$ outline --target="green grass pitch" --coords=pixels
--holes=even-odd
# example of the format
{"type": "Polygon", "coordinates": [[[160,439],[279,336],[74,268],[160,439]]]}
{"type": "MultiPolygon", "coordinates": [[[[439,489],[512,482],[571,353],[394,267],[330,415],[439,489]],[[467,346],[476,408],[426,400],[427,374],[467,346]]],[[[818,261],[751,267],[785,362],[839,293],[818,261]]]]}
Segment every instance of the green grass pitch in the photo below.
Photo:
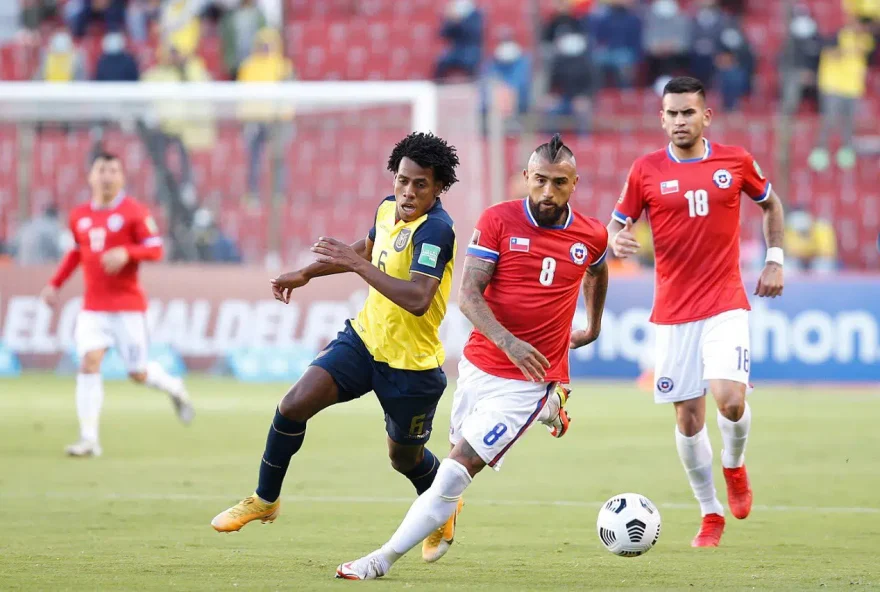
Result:
{"type": "MultiPolygon", "coordinates": [[[[409,483],[391,469],[386,459],[383,416],[372,396],[331,410],[310,422],[306,442],[288,472],[280,518],[272,525],[251,524],[234,535],[216,534],[208,524],[215,514],[253,491],[267,427],[285,385],[241,385],[228,380],[194,377],[188,381],[199,413],[191,428],[179,426],[165,396],[124,383],[108,383],[102,430],[103,458],[65,459],[61,449],[76,438],[73,379],[34,374],[21,379],[0,381],[0,590],[334,590],[364,586],[381,590],[754,589],[880,588],[880,392],[876,389],[851,390],[759,388],[751,397],[753,428],[747,457],[757,504],[747,521],[729,520],[720,549],[690,549],[699,516],[674,448],[672,412],[628,385],[576,384],[570,408],[574,421],[567,437],[555,441],[538,425],[511,450],[500,473],[485,470],[468,491],[453,550],[437,565],[422,564],[418,550],[400,561],[382,582],[358,583],[333,580],[336,565],[375,549],[394,531],[415,495],[409,483]],[[601,501],[626,490],[642,493],[659,505],[664,524],[657,548],[641,558],[622,559],[605,552],[595,533],[595,520],[601,501]]],[[[445,452],[451,392],[438,410],[431,447],[439,455],[445,452]]],[[[709,420],[717,463],[720,447],[713,407],[709,420]]],[[[716,477],[723,500],[726,494],[718,467],[716,477]]]]}

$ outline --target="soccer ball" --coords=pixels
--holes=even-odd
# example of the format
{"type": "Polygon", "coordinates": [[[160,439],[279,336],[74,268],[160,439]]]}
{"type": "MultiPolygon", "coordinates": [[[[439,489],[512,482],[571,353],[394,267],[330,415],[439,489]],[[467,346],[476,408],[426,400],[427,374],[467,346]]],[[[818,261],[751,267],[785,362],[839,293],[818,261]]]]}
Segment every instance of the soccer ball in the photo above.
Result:
{"type": "Polygon", "coordinates": [[[623,493],[610,498],[600,509],[597,521],[597,530],[600,539],[609,552],[625,557],[635,557],[648,552],[659,539],[661,524],[660,514],[655,505],[645,496],[634,493],[623,493]]]}

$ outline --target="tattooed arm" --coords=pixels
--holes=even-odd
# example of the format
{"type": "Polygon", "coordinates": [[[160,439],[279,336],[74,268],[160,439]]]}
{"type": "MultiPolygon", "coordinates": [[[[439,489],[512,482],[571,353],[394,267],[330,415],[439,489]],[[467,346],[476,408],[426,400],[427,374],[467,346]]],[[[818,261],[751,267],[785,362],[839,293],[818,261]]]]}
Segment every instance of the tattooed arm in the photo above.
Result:
{"type": "Polygon", "coordinates": [[[523,373],[528,380],[542,382],[549,364],[545,357],[529,344],[517,338],[498,321],[484,298],[484,293],[494,273],[496,263],[471,256],[466,256],[462,283],[459,294],[459,305],[462,312],[479,332],[495,344],[523,373]]]}

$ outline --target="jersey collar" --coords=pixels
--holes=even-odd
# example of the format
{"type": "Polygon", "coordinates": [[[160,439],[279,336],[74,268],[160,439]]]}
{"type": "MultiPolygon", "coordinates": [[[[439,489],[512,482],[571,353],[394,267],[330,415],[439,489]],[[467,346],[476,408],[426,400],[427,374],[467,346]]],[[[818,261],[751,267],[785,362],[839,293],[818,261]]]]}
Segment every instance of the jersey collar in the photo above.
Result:
{"type": "Polygon", "coordinates": [[[703,138],[704,148],[704,152],[703,156],[691,159],[680,159],[676,157],[672,149],[673,146],[671,142],[668,145],[666,151],[670,160],[677,163],[690,163],[703,161],[708,159],[711,154],[711,143],[705,138],[703,138]]]}
{"type": "Polygon", "coordinates": [[[567,229],[571,224],[573,220],[573,213],[570,204],[566,205],[568,212],[565,222],[561,225],[545,227],[539,225],[534,218],[528,206],[528,196],[522,201],[527,220],[533,225],[540,228],[553,229],[567,229]]]}
{"type": "Polygon", "coordinates": [[[124,191],[120,191],[114,199],[110,203],[106,205],[102,205],[98,204],[93,201],[90,201],[90,207],[93,211],[96,210],[111,210],[116,208],[121,202],[124,199],[125,195],[124,191]]]}

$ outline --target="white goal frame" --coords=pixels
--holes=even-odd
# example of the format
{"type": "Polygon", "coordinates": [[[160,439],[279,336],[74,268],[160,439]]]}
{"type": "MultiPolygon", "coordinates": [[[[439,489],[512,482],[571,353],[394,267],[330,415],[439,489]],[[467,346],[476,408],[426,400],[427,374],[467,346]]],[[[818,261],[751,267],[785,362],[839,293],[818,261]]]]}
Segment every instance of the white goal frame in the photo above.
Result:
{"type": "Polygon", "coordinates": [[[208,82],[174,83],[107,83],[85,82],[64,83],[26,82],[0,82],[0,121],[18,123],[31,122],[124,119],[148,112],[156,102],[167,101],[184,104],[209,104],[215,107],[231,106],[248,101],[268,101],[307,110],[309,106],[332,107],[407,104],[412,106],[411,131],[436,132],[438,117],[437,87],[431,82],[394,82],[374,81],[308,82],[266,83],[208,82]]]}

